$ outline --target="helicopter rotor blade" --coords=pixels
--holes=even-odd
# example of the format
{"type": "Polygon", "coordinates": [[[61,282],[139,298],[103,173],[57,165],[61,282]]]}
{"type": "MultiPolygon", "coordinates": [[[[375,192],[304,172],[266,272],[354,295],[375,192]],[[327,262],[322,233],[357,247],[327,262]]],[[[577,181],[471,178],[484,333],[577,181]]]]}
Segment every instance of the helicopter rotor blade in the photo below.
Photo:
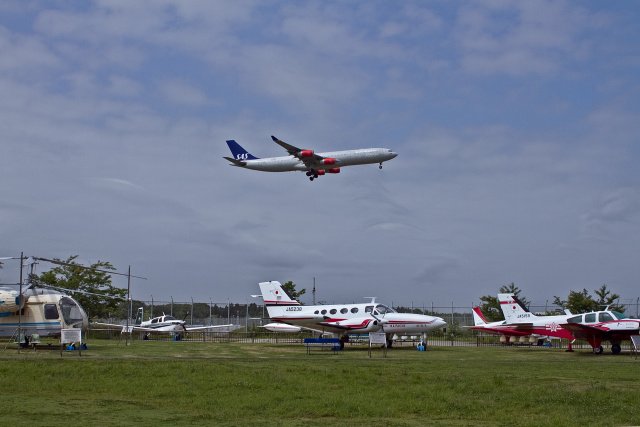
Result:
{"type": "Polygon", "coordinates": [[[62,261],[43,258],[37,257],[33,257],[33,259],[47,262],[59,265],[71,267],[76,267],[96,271],[103,272],[109,274],[117,275],[147,280],[145,277],[137,276],[124,273],[115,272],[115,271],[91,267],[87,267],[79,264],[75,264],[69,263],[62,261]]]}

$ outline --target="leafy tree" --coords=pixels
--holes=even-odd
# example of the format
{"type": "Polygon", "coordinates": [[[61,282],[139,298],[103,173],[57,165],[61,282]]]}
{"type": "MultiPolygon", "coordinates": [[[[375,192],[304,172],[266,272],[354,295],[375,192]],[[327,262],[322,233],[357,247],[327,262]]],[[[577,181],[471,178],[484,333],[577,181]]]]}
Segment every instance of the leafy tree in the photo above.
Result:
{"type": "MultiPolygon", "coordinates": [[[[496,321],[504,319],[497,296],[487,295],[480,297],[481,302],[480,308],[488,322],[489,321],[496,321]]],[[[521,291],[513,282],[510,284],[501,286],[498,293],[507,293],[514,294],[523,305],[528,306],[529,304],[525,297],[520,296],[521,291]]]]}
{"type": "Polygon", "coordinates": [[[282,283],[282,288],[287,294],[290,298],[299,301],[300,296],[306,293],[306,289],[301,289],[300,291],[296,291],[296,285],[291,281],[289,281],[283,284],[282,283]]]}
{"type": "Polygon", "coordinates": [[[617,294],[611,294],[604,283],[599,289],[594,291],[596,295],[597,299],[591,296],[586,289],[579,291],[570,291],[566,301],[562,300],[558,296],[554,296],[554,304],[561,306],[563,309],[567,309],[576,314],[581,313],[601,310],[608,306],[613,310],[624,312],[624,306],[613,303],[621,297],[617,294]]]}
{"type": "Polygon", "coordinates": [[[84,309],[89,317],[106,317],[109,312],[115,312],[127,294],[127,290],[111,286],[111,277],[108,272],[95,270],[116,270],[109,262],[98,262],[93,264],[88,268],[82,266],[74,261],[79,255],[69,257],[66,261],[57,260],[70,265],[59,265],[42,274],[36,279],[40,282],[55,287],[67,289],[74,291],[73,296],[84,309]]]}

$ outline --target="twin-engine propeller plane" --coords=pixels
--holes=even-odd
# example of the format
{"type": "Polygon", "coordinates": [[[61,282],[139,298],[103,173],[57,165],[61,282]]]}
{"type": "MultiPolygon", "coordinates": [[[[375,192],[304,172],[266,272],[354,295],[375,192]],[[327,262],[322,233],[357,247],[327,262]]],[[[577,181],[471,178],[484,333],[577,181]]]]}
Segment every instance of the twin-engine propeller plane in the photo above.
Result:
{"type": "MultiPolygon", "coordinates": [[[[134,325],[130,327],[131,332],[140,332],[147,338],[149,334],[170,334],[182,338],[184,333],[193,332],[201,332],[213,330],[228,331],[235,325],[230,324],[226,325],[222,325],[195,327],[187,327],[185,320],[181,320],[166,314],[143,321],[143,307],[139,307],[134,325]]],[[[96,322],[95,325],[112,329],[120,329],[126,333],[126,325],[103,323],[96,322]]]]}
{"type": "Polygon", "coordinates": [[[385,305],[376,303],[373,296],[370,303],[356,304],[321,305],[304,306],[289,297],[282,288],[280,283],[276,281],[259,283],[263,299],[268,311],[269,317],[276,322],[264,326],[268,329],[289,332],[298,332],[301,328],[332,334],[341,340],[341,348],[348,342],[349,334],[363,334],[373,332],[385,332],[387,341],[387,347],[391,347],[393,334],[403,335],[422,334],[422,340],[426,345],[426,332],[444,327],[446,323],[442,318],[425,315],[405,313],[399,313],[385,305]]]}
{"type": "Polygon", "coordinates": [[[396,157],[397,153],[385,148],[372,148],[320,153],[316,153],[312,150],[299,148],[286,143],[271,135],[272,140],[281,146],[288,152],[289,156],[269,158],[257,158],[249,153],[234,140],[226,141],[234,157],[224,157],[231,165],[260,171],[273,172],[304,171],[311,181],[322,175],[340,173],[340,167],[378,163],[381,170],[382,163],[396,157]]]}
{"type": "Polygon", "coordinates": [[[470,329],[482,331],[493,334],[506,336],[507,343],[510,337],[518,337],[522,340],[526,337],[534,337],[549,336],[574,340],[574,337],[565,329],[561,326],[571,315],[568,311],[566,315],[544,316],[538,316],[530,312],[514,294],[498,294],[498,298],[505,320],[489,323],[487,321],[478,307],[473,308],[474,324],[470,329]]]}
{"type": "Polygon", "coordinates": [[[616,311],[610,311],[608,307],[605,311],[592,312],[569,317],[562,327],[569,331],[576,339],[588,341],[592,347],[595,354],[603,354],[602,341],[610,341],[611,345],[611,350],[614,355],[621,353],[621,341],[630,340],[632,335],[636,335],[640,334],[640,320],[636,319],[630,319],[625,315],[616,311]]]}

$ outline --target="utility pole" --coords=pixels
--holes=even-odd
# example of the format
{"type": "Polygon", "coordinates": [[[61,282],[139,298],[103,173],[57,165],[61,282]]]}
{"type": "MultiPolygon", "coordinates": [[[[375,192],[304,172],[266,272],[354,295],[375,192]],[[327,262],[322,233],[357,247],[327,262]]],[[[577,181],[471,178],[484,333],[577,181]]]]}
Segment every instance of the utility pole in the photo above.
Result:
{"type": "Polygon", "coordinates": [[[312,290],[313,298],[313,304],[311,305],[316,305],[315,300],[316,287],[315,282],[315,276],[313,279],[313,292],[312,290]]]}

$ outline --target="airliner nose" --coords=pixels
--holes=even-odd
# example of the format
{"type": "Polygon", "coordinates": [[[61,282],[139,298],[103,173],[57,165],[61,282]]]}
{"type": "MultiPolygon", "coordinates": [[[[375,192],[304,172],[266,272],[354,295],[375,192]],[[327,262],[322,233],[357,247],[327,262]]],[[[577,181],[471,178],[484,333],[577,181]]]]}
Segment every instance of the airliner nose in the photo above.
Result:
{"type": "Polygon", "coordinates": [[[395,158],[398,154],[394,152],[391,150],[389,150],[389,154],[391,155],[391,159],[395,158]]]}

